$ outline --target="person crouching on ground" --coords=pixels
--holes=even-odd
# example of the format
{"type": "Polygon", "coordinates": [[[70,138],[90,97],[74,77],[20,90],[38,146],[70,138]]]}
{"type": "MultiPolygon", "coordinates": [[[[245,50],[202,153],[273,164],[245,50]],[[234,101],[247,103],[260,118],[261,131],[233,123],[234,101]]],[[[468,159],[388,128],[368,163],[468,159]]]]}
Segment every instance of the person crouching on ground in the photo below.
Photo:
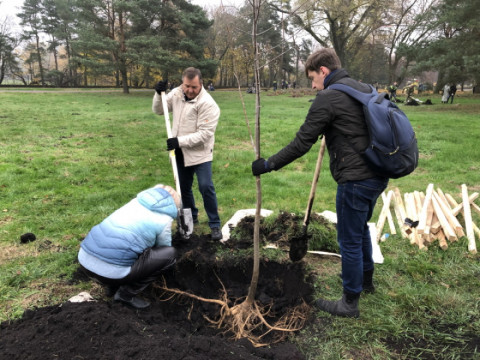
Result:
{"type": "Polygon", "coordinates": [[[114,296],[114,301],[119,301],[138,309],[143,309],[151,304],[147,301],[136,296],[164,272],[176,263],[176,249],[171,246],[172,236],[172,222],[177,216],[181,204],[179,196],[174,189],[169,186],[159,184],[152,188],[142,191],[132,200],[114,212],[99,224],[93,227],[81,244],[78,256],[78,261],[88,275],[98,280],[106,287],[108,296],[114,296]]]}

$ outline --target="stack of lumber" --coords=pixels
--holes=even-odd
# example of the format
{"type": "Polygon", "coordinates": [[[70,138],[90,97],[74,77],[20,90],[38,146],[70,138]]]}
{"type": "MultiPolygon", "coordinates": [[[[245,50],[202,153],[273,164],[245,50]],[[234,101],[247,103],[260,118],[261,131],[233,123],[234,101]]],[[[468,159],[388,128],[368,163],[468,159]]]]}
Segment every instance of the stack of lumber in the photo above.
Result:
{"type": "Polygon", "coordinates": [[[383,206],[377,222],[377,242],[381,240],[384,226],[387,221],[391,234],[397,234],[395,222],[390,209],[393,205],[395,217],[402,236],[409,239],[411,244],[417,245],[419,249],[426,249],[431,245],[437,242],[443,250],[447,250],[449,242],[457,241],[461,237],[466,236],[468,240],[468,250],[475,255],[477,251],[475,240],[475,233],[480,239],[480,231],[472,219],[472,210],[480,214],[480,207],[473,202],[479,197],[479,193],[475,192],[469,195],[466,184],[461,185],[462,192],[459,196],[462,200],[457,202],[453,196],[445,193],[439,188],[435,190],[433,184],[429,184],[425,192],[415,191],[411,193],[404,193],[403,198],[398,188],[394,189],[382,194],[383,206]]]}

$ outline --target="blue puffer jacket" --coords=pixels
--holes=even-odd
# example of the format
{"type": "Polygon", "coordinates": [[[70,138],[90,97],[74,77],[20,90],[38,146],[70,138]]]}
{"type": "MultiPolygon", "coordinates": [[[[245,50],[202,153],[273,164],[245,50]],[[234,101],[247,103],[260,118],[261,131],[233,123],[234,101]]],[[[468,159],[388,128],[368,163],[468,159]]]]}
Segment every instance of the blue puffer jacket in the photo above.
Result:
{"type": "Polygon", "coordinates": [[[161,188],[152,188],[139,193],[137,197],[113,213],[98,225],[94,226],[80,245],[85,252],[108,263],[123,266],[131,266],[145,249],[156,246],[171,246],[171,228],[172,222],[177,216],[177,210],[174,200],[168,192],[161,188]]]}

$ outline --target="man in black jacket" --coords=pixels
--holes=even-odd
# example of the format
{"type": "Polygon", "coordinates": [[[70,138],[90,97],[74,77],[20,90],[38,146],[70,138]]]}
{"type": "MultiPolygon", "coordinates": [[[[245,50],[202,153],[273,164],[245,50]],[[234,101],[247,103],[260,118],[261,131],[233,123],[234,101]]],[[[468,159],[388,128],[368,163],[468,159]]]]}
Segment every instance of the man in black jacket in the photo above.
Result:
{"type": "Polygon", "coordinates": [[[308,56],[305,71],[307,76],[312,82],[312,88],[319,90],[310,108],[306,118],[293,140],[285,147],[267,160],[260,158],[252,163],[252,173],[256,176],[274,170],[278,170],[305,154],[323,134],[326,138],[326,143],[330,158],[330,171],[337,184],[336,206],[337,216],[337,237],[342,258],[343,297],[337,301],[318,299],[314,304],[321,310],[338,316],[359,317],[358,302],[361,291],[374,292],[373,279],[374,264],[372,256],[372,248],[369,230],[367,223],[370,219],[378,197],[388,185],[388,179],[378,176],[370,169],[360,153],[360,149],[364,149],[368,146],[369,138],[362,105],[354,99],[342,92],[328,88],[330,84],[338,83],[345,84],[363,92],[370,93],[372,89],[367,85],[351,79],[346,71],[342,69],[340,60],[333,49],[322,49],[308,56]]]}

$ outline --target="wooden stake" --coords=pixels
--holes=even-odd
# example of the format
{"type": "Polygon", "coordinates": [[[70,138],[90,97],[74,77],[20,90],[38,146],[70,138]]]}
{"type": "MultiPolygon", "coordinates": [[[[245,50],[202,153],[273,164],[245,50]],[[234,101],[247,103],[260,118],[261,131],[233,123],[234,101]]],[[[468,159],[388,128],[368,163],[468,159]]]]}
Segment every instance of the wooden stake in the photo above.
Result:
{"type": "Polygon", "coordinates": [[[437,200],[435,196],[432,197],[432,198],[434,209],[435,212],[442,227],[446,237],[449,241],[454,241],[458,240],[456,235],[442,211],[442,209],[437,200]]]}
{"type": "Polygon", "coordinates": [[[441,229],[436,235],[437,238],[439,242],[439,246],[440,246],[442,250],[446,250],[448,247],[448,245],[445,236],[444,232],[441,229]]]}
{"type": "Polygon", "coordinates": [[[465,226],[467,234],[468,242],[468,249],[471,253],[476,254],[477,252],[472,224],[472,219],[469,199],[467,187],[464,183],[461,186],[462,189],[463,209],[465,221],[465,226]]]}
{"type": "Polygon", "coordinates": [[[407,238],[408,236],[409,235],[405,232],[404,225],[404,221],[406,217],[406,214],[404,206],[400,192],[398,188],[397,187],[393,189],[394,193],[394,209],[397,220],[401,233],[402,237],[407,238]]]}
{"type": "MultiPolygon", "coordinates": [[[[389,226],[390,232],[390,234],[394,235],[396,234],[396,230],[392,215],[390,210],[390,204],[389,206],[389,207],[386,214],[387,216],[387,221],[389,226]]],[[[382,199],[384,203],[387,199],[388,195],[390,198],[390,203],[391,204],[394,197],[394,193],[393,190],[390,190],[386,196],[384,192],[382,194],[382,199]]]]}
{"type": "MultiPolygon", "coordinates": [[[[413,193],[404,193],[404,199],[405,203],[406,215],[412,222],[414,222],[418,221],[414,196],[413,193]]],[[[413,229],[411,225],[405,224],[405,230],[407,234],[413,233],[413,229]]]]}
{"type": "Polygon", "coordinates": [[[433,184],[429,184],[426,191],[425,200],[423,203],[422,209],[419,216],[419,224],[417,228],[418,233],[421,234],[425,233],[429,233],[425,231],[427,226],[428,210],[431,203],[432,194],[434,185],[433,184]]]}
{"type": "MultiPolygon", "coordinates": [[[[431,233],[436,234],[441,230],[441,225],[437,215],[434,210],[432,221],[432,222],[430,230],[431,233]]],[[[433,200],[432,202],[432,209],[433,207],[433,200]]]]}
{"type": "MultiPolygon", "coordinates": [[[[457,204],[457,205],[453,210],[452,208],[452,213],[456,216],[457,216],[459,212],[463,210],[463,203],[459,204],[457,204]]],[[[479,194],[480,193],[474,192],[476,193],[472,193],[469,197],[469,202],[471,203],[478,198],[479,194]]],[[[463,195],[461,195],[462,197],[463,200],[463,195]]]]}
{"type": "Polygon", "coordinates": [[[478,213],[480,214],[480,207],[474,203],[472,201],[470,204],[473,209],[478,213]]]}
{"type": "Polygon", "coordinates": [[[434,191],[433,195],[438,202],[442,209],[443,213],[447,219],[447,220],[454,230],[457,236],[460,237],[465,236],[465,234],[462,227],[460,223],[457,219],[451,212],[451,210],[449,206],[444,201],[442,197],[435,192],[434,191]]]}

